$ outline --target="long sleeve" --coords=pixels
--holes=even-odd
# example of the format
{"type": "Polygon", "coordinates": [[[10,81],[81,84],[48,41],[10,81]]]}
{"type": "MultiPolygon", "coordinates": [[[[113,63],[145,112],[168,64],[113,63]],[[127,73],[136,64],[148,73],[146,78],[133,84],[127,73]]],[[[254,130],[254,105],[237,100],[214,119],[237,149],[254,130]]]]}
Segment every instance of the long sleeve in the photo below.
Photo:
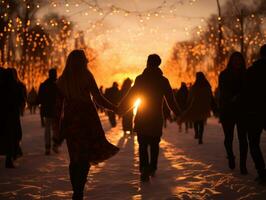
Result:
{"type": "Polygon", "coordinates": [[[93,76],[91,74],[90,89],[90,90],[92,94],[94,99],[95,99],[96,103],[102,106],[107,109],[115,111],[118,108],[110,102],[104,97],[103,96],[99,90],[96,82],[93,76]]]}
{"type": "Polygon", "coordinates": [[[168,80],[167,79],[165,86],[165,98],[167,102],[167,103],[170,108],[174,113],[177,117],[178,115],[179,117],[181,110],[178,104],[175,99],[172,89],[168,80]]]}
{"type": "Polygon", "coordinates": [[[121,113],[123,115],[127,113],[129,111],[133,109],[134,105],[134,104],[136,93],[138,90],[138,79],[136,79],[134,84],[133,86],[122,99],[119,104],[118,107],[119,113],[121,113]]]}

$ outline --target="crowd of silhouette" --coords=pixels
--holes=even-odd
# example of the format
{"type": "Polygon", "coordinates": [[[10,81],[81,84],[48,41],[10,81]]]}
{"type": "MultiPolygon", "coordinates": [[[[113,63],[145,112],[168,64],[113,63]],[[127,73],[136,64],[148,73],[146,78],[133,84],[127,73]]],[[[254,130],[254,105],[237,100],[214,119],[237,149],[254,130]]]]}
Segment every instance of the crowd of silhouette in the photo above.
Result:
{"type": "Polygon", "coordinates": [[[243,55],[239,52],[232,53],[226,67],[218,77],[219,83],[218,87],[213,96],[212,88],[203,72],[197,72],[194,83],[188,87],[184,82],[179,89],[172,89],[168,80],[160,69],[161,59],[156,53],[148,56],[146,68],[135,80],[132,87],[132,81],[128,78],[124,81],[120,90],[117,81],[103,92],[103,87],[98,88],[93,75],[87,68],[88,60],[82,50],[73,50],[68,56],[64,70],[61,76],[57,78],[56,68],[50,69],[48,78],[40,85],[38,93],[33,87],[27,95],[25,84],[20,81],[14,68],[0,68],[0,91],[1,95],[0,102],[1,116],[0,123],[0,154],[6,156],[5,168],[15,168],[13,161],[23,154],[20,145],[22,137],[22,131],[19,117],[23,115],[26,103],[32,115],[36,112],[36,107],[40,106],[40,112],[41,124],[44,128],[44,138],[45,155],[49,155],[53,151],[59,154],[59,146],[66,140],[70,159],[69,170],[70,178],[73,190],[73,199],[83,199],[83,192],[90,166],[106,160],[117,153],[119,149],[107,141],[98,114],[100,112],[105,112],[108,117],[112,127],[116,126],[118,117],[122,118],[122,126],[125,135],[136,133],[139,146],[139,168],[141,181],[146,182],[156,174],[159,151],[159,145],[163,131],[163,127],[167,127],[167,120],[177,122],[180,132],[184,123],[186,133],[193,125],[195,136],[199,144],[203,144],[204,125],[213,112],[214,116],[218,116],[224,132],[224,144],[230,169],[234,169],[236,164],[233,148],[234,128],[236,125],[239,144],[240,159],[239,164],[240,172],[244,175],[249,172],[246,166],[248,147],[258,174],[256,180],[260,183],[266,183],[266,173],[264,160],[260,147],[261,132],[266,128],[266,44],[260,48],[260,57],[247,69],[243,55]],[[135,117],[133,113],[134,103],[137,99],[141,99],[135,117]]]}

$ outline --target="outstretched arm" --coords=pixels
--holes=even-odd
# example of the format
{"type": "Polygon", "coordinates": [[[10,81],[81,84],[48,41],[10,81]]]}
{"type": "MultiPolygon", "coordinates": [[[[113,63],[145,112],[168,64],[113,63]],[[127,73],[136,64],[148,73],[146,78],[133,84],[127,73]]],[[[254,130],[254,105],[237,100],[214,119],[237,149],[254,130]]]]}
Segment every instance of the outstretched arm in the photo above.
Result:
{"type": "Polygon", "coordinates": [[[116,112],[117,111],[117,107],[110,102],[104,97],[103,96],[99,90],[96,82],[93,76],[91,74],[90,90],[97,104],[98,104],[110,110],[112,110],[116,112]]]}
{"type": "Polygon", "coordinates": [[[133,86],[124,97],[123,97],[118,106],[118,112],[122,115],[126,114],[126,113],[134,108],[134,102],[136,99],[135,100],[136,94],[136,93],[138,90],[138,79],[137,77],[133,86]]]}
{"type": "Polygon", "coordinates": [[[174,113],[177,117],[178,116],[181,114],[181,110],[178,104],[175,99],[173,92],[173,91],[168,80],[167,80],[165,84],[165,98],[167,103],[170,108],[174,113]]]}

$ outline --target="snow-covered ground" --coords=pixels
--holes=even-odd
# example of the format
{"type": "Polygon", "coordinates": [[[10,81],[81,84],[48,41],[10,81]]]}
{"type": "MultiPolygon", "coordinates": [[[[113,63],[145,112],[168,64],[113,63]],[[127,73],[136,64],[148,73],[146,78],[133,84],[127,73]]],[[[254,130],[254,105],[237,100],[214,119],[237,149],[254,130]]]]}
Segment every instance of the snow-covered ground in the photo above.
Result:
{"type": "MultiPolygon", "coordinates": [[[[216,119],[209,119],[205,130],[204,141],[204,145],[198,145],[194,138],[192,128],[188,133],[182,132],[178,132],[178,128],[175,123],[169,124],[164,131],[164,135],[161,142],[161,146],[158,169],[156,177],[152,178],[150,182],[142,184],[139,180],[138,163],[138,148],[135,136],[123,136],[120,123],[117,128],[110,128],[106,116],[101,115],[102,122],[109,140],[121,148],[120,152],[115,156],[107,161],[91,168],[85,190],[85,199],[98,200],[166,200],[189,199],[225,199],[230,200],[239,199],[243,200],[250,199],[255,200],[259,199],[266,200],[266,186],[258,185],[254,180],[256,174],[252,160],[248,156],[248,166],[249,174],[245,176],[240,175],[238,167],[233,171],[229,170],[227,166],[227,162],[223,145],[223,133],[221,128],[216,119]]],[[[23,138],[22,145],[24,156],[16,162],[17,169],[4,169],[4,157],[0,157],[0,200],[9,199],[25,200],[38,199],[54,200],[71,199],[71,187],[68,174],[68,156],[65,143],[61,149],[61,153],[58,155],[53,154],[49,156],[44,155],[43,130],[40,125],[39,116],[26,114],[22,119],[23,133],[23,138]]],[[[264,154],[266,154],[266,138],[264,133],[262,137],[261,145],[263,149],[264,154]]],[[[237,138],[234,146],[236,154],[238,158],[237,138]]]]}

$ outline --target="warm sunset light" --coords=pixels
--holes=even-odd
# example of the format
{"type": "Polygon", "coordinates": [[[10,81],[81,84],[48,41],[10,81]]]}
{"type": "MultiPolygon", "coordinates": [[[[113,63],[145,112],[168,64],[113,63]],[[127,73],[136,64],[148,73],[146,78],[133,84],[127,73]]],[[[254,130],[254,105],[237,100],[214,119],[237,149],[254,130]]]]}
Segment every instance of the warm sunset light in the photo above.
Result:
{"type": "Polygon", "coordinates": [[[107,199],[116,200],[125,199],[138,200],[191,199],[266,199],[266,136],[266,94],[266,0],[0,0],[0,190],[0,199],[49,199],[96,200],[107,199]]]}
{"type": "Polygon", "coordinates": [[[139,98],[135,101],[133,111],[134,115],[136,115],[138,108],[139,107],[141,103],[141,99],[139,98]]]}

